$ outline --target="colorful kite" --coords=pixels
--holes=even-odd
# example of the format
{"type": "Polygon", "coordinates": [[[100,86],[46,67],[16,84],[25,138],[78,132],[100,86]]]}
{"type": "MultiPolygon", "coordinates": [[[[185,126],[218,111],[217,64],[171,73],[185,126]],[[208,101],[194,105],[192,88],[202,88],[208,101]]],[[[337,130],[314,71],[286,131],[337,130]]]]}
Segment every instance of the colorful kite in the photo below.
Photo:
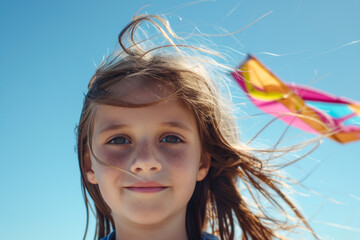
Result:
{"type": "Polygon", "coordinates": [[[238,71],[232,73],[232,75],[251,100],[258,108],[267,113],[279,118],[286,123],[310,133],[325,135],[334,140],[343,143],[360,140],[360,103],[350,100],[338,97],[310,88],[293,84],[284,84],[253,56],[248,56],[247,60],[240,66],[238,71]]]}

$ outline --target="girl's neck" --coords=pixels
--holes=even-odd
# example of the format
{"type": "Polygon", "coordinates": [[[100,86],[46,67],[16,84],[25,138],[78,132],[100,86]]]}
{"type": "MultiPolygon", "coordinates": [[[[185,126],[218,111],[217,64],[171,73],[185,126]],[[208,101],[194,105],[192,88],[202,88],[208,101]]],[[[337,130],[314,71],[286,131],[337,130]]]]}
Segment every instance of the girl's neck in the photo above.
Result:
{"type": "Polygon", "coordinates": [[[141,240],[147,240],[151,239],[162,240],[188,240],[186,232],[185,221],[185,213],[183,216],[181,215],[174,216],[159,223],[148,225],[144,225],[135,223],[122,219],[116,219],[115,222],[116,236],[116,240],[134,240],[132,239],[141,240]]]}

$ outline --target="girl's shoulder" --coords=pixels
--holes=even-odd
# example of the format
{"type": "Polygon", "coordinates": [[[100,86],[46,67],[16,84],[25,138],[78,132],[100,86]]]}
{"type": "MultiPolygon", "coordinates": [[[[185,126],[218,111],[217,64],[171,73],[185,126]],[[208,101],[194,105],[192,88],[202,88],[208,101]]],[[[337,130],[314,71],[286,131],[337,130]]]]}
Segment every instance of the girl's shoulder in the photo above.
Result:
{"type": "Polygon", "coordinates": [[[101,239],[102,240],[115,240],[115,231],[112,232],[108,235],[101,239]]]}
{"type": "MultiPolygon", "coordinates": [[[[217,240],[219,239],[215,236],[205,232],[203,232],[202,235],[203,239],[201,240],[217,240]]],[[[101,239],[102,240],[115,240],[115,231],[113,231],[113,232],[101,239]]]]}
{"type": "Polygon", "coordinates": [[[204,232],[202,234],[203,240],[218,240],[219,238],[211,234],[204,232]]]}

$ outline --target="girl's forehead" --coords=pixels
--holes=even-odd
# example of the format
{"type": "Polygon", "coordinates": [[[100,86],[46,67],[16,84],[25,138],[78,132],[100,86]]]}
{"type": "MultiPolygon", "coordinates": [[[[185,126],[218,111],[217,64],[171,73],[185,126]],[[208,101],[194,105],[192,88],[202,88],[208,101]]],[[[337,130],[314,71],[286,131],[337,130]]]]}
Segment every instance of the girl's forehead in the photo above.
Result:
{"type": "Polygon", "coordinates": [[[197,124],[193,114],[182,102],[174,97],[170,98],[160,102],[146,106],[140,107],[128,107],[105,105],[98,105],[95,116],[94,127],[95,135],[104,132],[104,129],[113,129],[114,126],[124,128],[131,128],[135,127],[138,129],[147,129],[147,131],[156,128],[166,126],[178,127],[191,132],[197,132],[197,124]]]}
{"type": "Polygon", "coordinates": [[[130,105],[129,107],[123,106],[107,105],[101,104],[97,105],[95,115],[94,128],[95,132],[104,127],[104,125],[130,125],[134,126],[154,124],[173,123],[183,123],[187,125],[195,131],[197,130],[197,124],[193,113],[176,95],[172,95],[173,91],[169,85],[164,86],[166,82],[164,80],[150,79],[137,77],[133,77],[119,82],[115,87],[111,89],[111,97],[114,97],[130,105]],[[144,104],[144,106],[132,106],[131,105],[144,104]]]}
{"type": "Polygon", "coordinates": [[[149,78],[133,77],[125,79],[120,82],[111,90],[113,97],[120,99],[125,102],[131,104],[146,104],[158,101],[171,95],[170,87],[165,85],[166,80],[158,80],[149,78]]]}

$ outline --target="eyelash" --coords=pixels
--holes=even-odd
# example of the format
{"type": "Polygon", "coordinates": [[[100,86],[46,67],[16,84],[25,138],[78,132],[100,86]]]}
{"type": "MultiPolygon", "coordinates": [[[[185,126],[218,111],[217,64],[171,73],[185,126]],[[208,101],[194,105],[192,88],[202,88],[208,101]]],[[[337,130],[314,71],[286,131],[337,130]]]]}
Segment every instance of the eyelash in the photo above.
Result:
{"type": "MultiPolygon", "coordinates": [[[[131,142],[128,138],[121,136],[116,136],[107,142],[107,144],[120,145],[126,144],[130,144],[131,142]],[[123,141],[121,143],[117,143],[114,141],[122,139],[121,140],[123,141]]],[[[174,144],[183,143],[185,142],[179,137],[175,135],[168,135],[164,137],[159,141],[161,142],[174,144]],[[176,141],[169,141],[171,142],[166,141],[166,139],[169,140],[168,138],[173,138],[171,139],[176,141]]]]}

